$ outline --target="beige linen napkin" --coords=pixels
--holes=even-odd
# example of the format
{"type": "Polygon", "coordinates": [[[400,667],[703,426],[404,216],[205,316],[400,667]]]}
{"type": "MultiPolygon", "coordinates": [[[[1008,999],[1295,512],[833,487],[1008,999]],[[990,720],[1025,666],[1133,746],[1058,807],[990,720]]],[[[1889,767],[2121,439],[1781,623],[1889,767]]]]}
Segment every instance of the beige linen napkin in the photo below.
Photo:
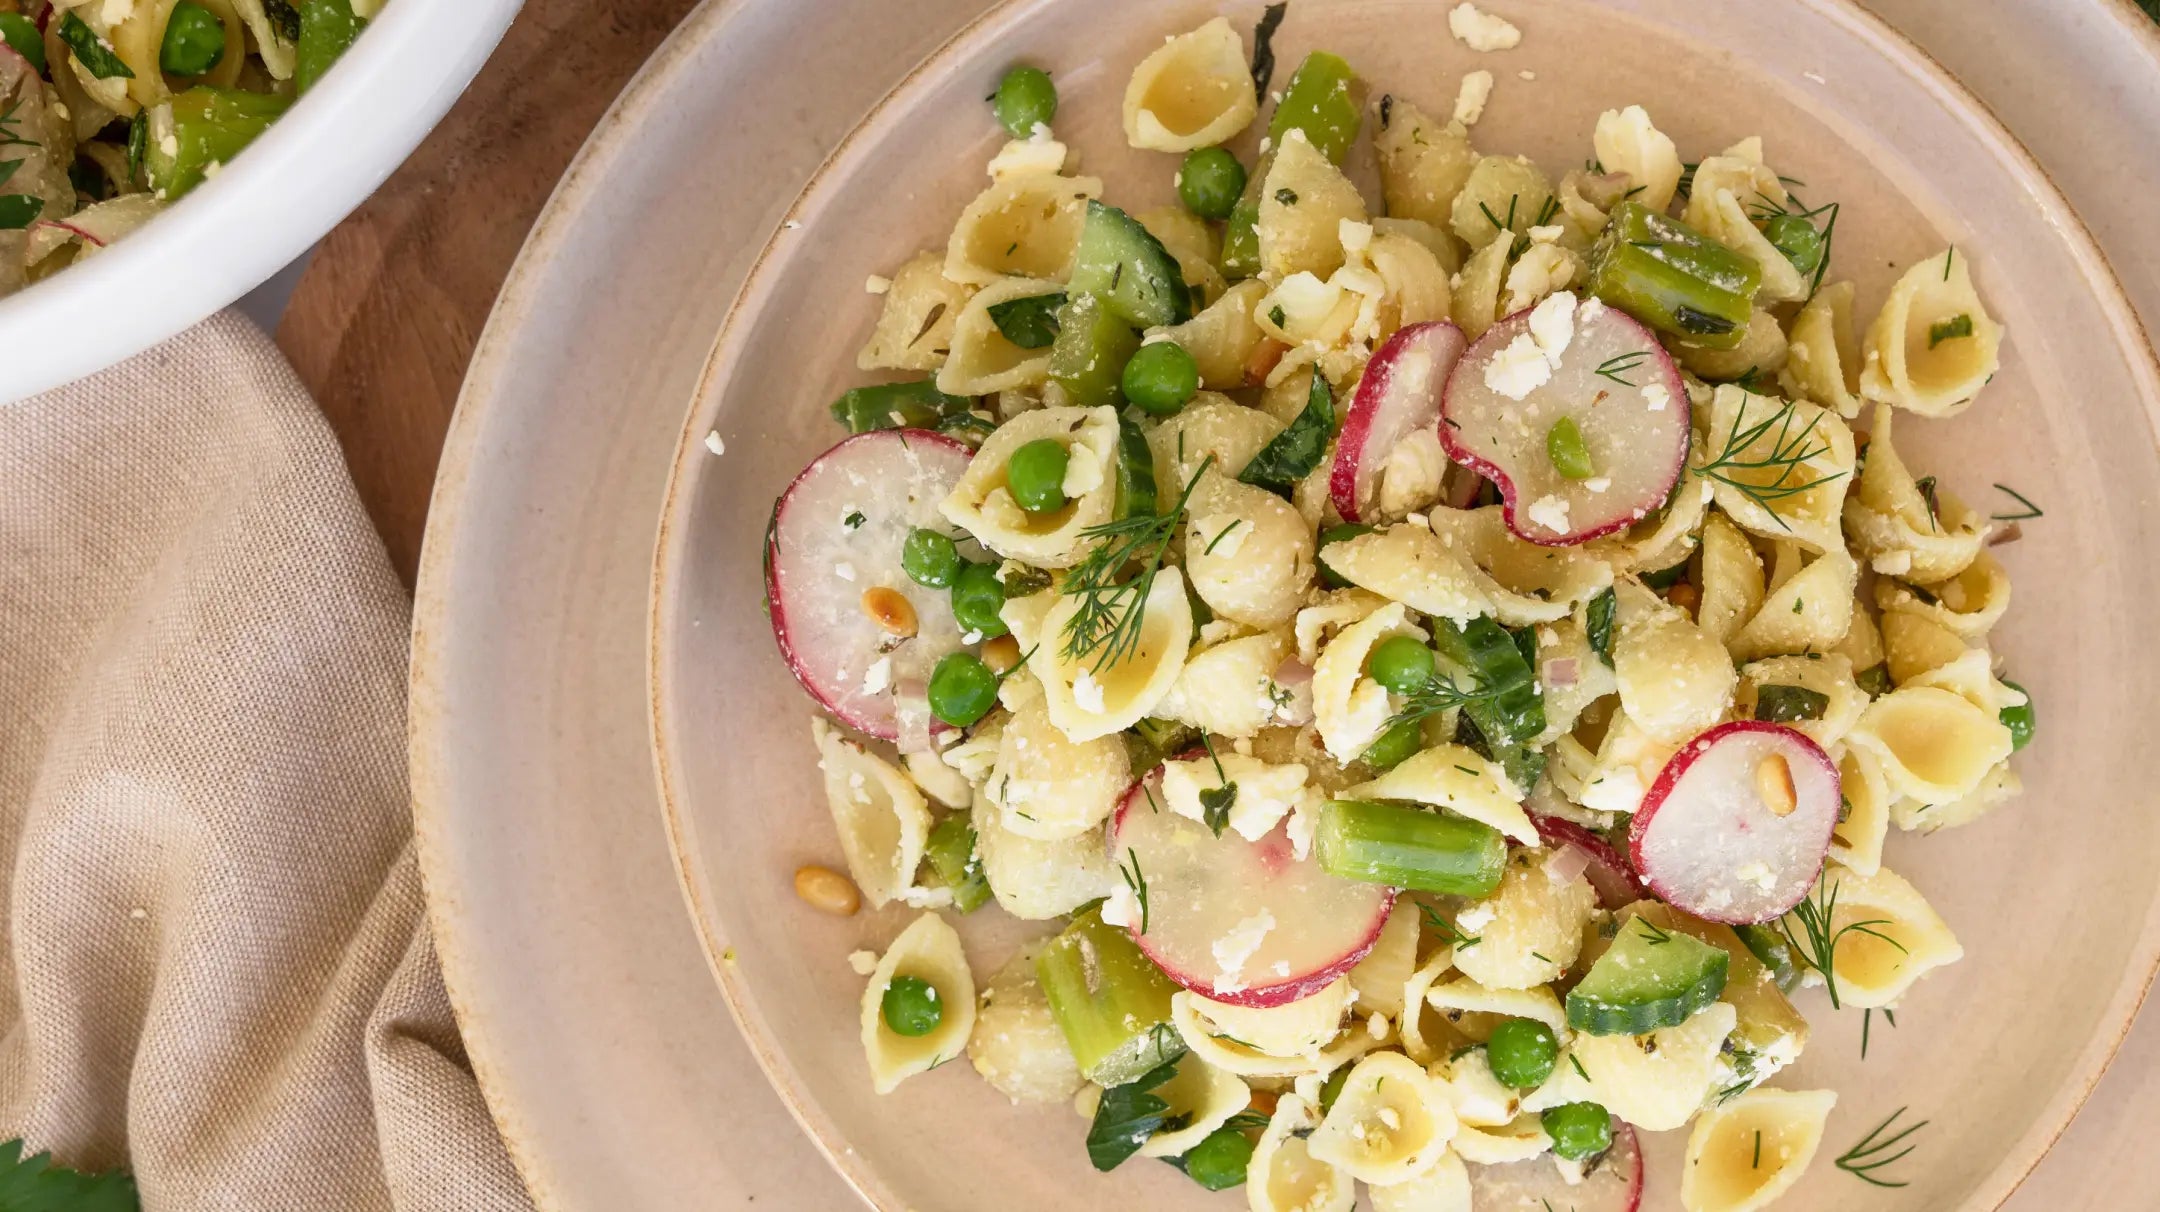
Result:
{"type": "Polygon", "coordinates": [[[6,946],[0,957],[0,1129],[81,1168],[132,1166],[147,1209],[520,1209],[528,1206],[466,1063],[427,929],[410,833],[405,754],[408,603],[358,502],[329,429],[279,353],[245,318],[231,312],[87,382],[0,409],[0,844],[6,946]]]}

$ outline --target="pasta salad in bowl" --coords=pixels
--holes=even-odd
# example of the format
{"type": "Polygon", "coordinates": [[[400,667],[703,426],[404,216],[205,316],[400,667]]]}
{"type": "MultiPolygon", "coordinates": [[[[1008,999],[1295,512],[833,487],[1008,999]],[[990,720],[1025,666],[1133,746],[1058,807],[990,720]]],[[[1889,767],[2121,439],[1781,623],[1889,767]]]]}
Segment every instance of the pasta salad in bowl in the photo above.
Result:
{"type": "MultiPolygon", "coordinates": [[[[1325,21],[1282,32],[1275,7],[1255,28],[1213,16],[1176,29],[1073,96],[1120,96],[1114,149],[1098,150],[1055,78],[1025,60],[996,63],[977,123],[1000,143],[923,252],[841,266],[873,299],[818,454],[773,498],[762,539],[764,604],[780,658],[816,706],[808,744],[758,763],[815,762],[829,820],[794,876],[802,931],[869,906],[878,927],[852,944],[856,1089],[894,1102],[974,1073],[1071,1158],[1101,1172],[1183,1173],[1190,1199],[1274,1210],[1765,1208],[1826,1171],[1867,1190],[1901,1190],[1930,1120],[1803,1060],[1852,1033],[1863,1056],[1983,933],[1923,850],[2009,827],[2036,721],[2007,618],[2006,548],[2041,511],[2013,487],[1971,504],[1912,436],[1983,424],[2011,346],[1987,291],[1995,254],[1826,192],[1818,159],[1779,160],[1774,140],[1615,94],[1526,155],[1484,119],[1496,77],[1472,69],[1444,110],[1329,45],[1325,21]]],[[[1514,45],[1514,26],[1465,3],[1447,11],[1441,41],[1483,55],[1514,45]]],[[[700,422],[684,458],[734,470],[733,436],[700,422]]]]}

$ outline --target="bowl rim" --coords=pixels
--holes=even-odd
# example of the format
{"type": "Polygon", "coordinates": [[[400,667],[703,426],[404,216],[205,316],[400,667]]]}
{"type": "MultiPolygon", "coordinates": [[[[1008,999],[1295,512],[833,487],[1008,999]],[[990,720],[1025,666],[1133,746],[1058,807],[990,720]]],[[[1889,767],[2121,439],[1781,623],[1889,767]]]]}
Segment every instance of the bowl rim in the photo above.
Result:
{"type": "Polygon", "coordinates": [[[497,46],[524,0],[391,0],[337,65],[240,156],[137,233],[96,256],[0,300],[0,401],[15,401],[110,367],[186,329],[241,297],[310,248],[366,201],[432,130],[497,46]]]}
{"type": "MultiPolygon", "coordinates": [[[[780,1078],[786,1071],[778,1042],[758,1015],[705,906],[678,786],[681,744],[666,704],[673,697],[667,638],[675,633],[681,595],[671,591],[689,551],[683,505],[704,464],[701,415],[728,363],[744,342],[758,303],[772,286],[779,233],[794,223],[864,137],[920,76],[953,60],[1028,12],[1056,0],[999,0],[917,64],[855,124],[806,182],[753,263],[726,314],[687,406],[660,518],[651,575],[647,637],[647,703],[661,813],[686,910],[723,998],[769,1083],[806,1133],[846,1181],[876,1212],[906,1212],[903,1207],[877,1198],[875,1168],[845,1141],[830,1135],[799,1090],[780,1078]]],[[[1939,104],[1989,144],[2064,221],[2064,239],[2108,320],[2134,379],[2139,381],[2151,436],[2160,441],[2160,351],[2142,324],[2111,262],[2086,223],[2043,165],[1985,102],[1927,50],[1854,0],[1802,0],[1820,18],[1838,23],[1924,86],[1939,104]]],[[[2052,1093],[2038,1117],[1984,1179],[1968,1212],[1998,1212],[2068,1129],[2117,1055],[2160,974],[2160,897],[2156,897],[2133,948],[2133,957],[2102,1012],[2102,1025],[2080,1050],[2069,1083],[2052,1093]]],[[[2128,0],[2113,0],[2119,20],[2137,16],[2128,0]]],[[[2160,34],[2140,40],[2160,63],[2160,34]]]]}

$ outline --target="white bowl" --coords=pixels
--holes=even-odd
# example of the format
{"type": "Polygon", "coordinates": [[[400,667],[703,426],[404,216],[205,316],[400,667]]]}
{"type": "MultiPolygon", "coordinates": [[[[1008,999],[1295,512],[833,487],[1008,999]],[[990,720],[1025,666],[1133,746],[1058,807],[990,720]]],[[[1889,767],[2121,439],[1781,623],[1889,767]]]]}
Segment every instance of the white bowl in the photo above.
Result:
{"type": "Polygon", "coordinates": [[[70,382],[117,363],[191,326],[240,297],[300,255],[365,200],[423,139],[465,88],[501,38],[524,0],[391,0],[331,73],[230,165],[140,231],[93,258],[0,301],[0,401],[11,401],[70,382]]]}

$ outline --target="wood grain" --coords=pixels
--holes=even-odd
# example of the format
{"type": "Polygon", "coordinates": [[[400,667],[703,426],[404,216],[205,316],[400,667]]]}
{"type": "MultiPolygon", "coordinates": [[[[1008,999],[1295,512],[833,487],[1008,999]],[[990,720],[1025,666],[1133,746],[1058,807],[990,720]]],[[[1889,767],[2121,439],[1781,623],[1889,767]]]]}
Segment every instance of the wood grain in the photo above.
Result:
{"type": "Polygon", "coordinates": [[[530,0],[492,59],[439,127],[381,189],[325,239],[305,272],[278,330],[276,339],[320,404],[344,448],[358,490],[408,587],[413,577],[440,449],[475,342],[528,231],[566,167],[610,102],[671,29],[694,7],[694,0],[644,0],[623,6],[594,0],[530,0]]]}

